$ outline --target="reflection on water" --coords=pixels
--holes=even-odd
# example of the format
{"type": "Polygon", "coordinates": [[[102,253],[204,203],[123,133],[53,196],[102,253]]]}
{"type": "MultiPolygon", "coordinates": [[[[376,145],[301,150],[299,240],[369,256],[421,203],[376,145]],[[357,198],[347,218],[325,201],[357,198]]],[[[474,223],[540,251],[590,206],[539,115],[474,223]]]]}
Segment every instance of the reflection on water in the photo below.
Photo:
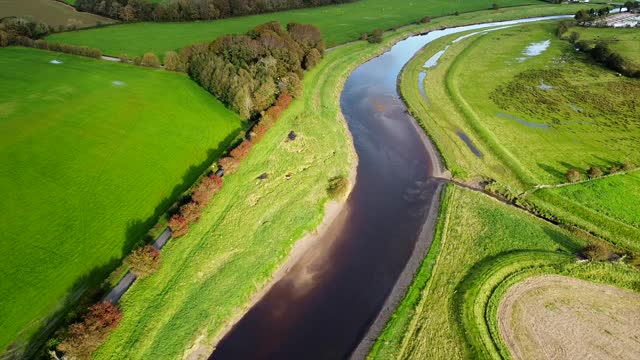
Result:
{"type": "Polygon", "coordinates": [[[461,131],[457,131],[457,134],[460,138],[468,147],[476,157],[481,158],[483,157],[483,155],[475,146],[471,140],[465,133],[461,131]]]}
{"type": "Polygon", "coordinates": [[[524,49],[522,53],[525,56],[515,59],[522,63],[529,58],[537,56],[541,54],[549,48],[551,44],[551,40],[546,40],[544,41],[532,43],[524,49]]]}

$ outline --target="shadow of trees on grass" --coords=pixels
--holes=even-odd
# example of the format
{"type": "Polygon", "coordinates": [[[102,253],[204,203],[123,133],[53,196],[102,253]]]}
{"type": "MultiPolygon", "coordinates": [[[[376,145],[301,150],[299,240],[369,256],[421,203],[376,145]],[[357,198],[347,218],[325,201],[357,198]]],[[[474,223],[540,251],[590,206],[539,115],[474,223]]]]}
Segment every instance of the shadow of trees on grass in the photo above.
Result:
{"type": "MultiPolygon", "coordinates": [[[[87,273],[79,277],[68,291],[68,295],[59,302],[57,309],[44,319],[39,321],[35,321],[20,333],[12,344],[0,355],[0,359],[49,359],[48,350],[49,345],[55,345],[55,341],[48,345],[48,340],[56,337],[63,336],[65,328],[70,324],[79,320],[87,311],[88,307],[101,300],[110,290],[105,280],[123,261],[119,258],[112,258],[106,264],[95,267],[87,273]]],[[[189,201],[189,195],[185,193],[216,159],[220,157],[239,136],[243,129],[238,129],[219,142],[217,147],[206,150],[206,159],[199,164],[190,166],[182,177],[182,181],[173,188],[169,196],[159,202],[151,216],[146,219],[137,219],[129,221],[125,231],[125,241],[122,247],[122,254],[128,254],[136,247],[153,241],[148,231],[157,223],[165,213],[175,212],[180,205],[189,201]]]]}

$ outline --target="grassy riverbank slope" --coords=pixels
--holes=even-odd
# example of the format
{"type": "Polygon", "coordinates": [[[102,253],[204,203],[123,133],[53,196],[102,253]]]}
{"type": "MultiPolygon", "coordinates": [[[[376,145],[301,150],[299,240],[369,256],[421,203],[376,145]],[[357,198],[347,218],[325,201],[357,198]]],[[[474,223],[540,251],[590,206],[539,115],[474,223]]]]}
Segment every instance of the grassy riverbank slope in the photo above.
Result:
{"type": "Polygon", "coordinates": [[[329,178],[347,171],[352,160],[351,148],[341,115],[339,101],[340,90],[350,71],[363,62],[381,52],[391,44],[414,33],[472,22],[494,21],[550,14],[546,11],[566,11],[566,7],[539,7],[515,10],[486,11],[438,19],[427,25],[406,27],[401,31],[385,34],[384,42],[378,45],[356,42],[329,52],[316,68],[304,76],[304,97],[296,101],[260,144],[256,145],[237,173],[227,178],[225,186],[187,236],[169,244],[163,251],[163,264],[158,273],[135,284],[122,300],[124,317],[120,326],[97,353],[96,358],[129,358],[180,357],[204,347],[203,353],[210,351],[216,337],[228,322],[242,313],[249,300],[270,278],[275,269],[284,261],[294,243],[307,231],[315,228],[322,218],[322,206],[327,199],[325,191],[329,178]],[[300,135],[295,142],[286,142],[286,135],[291,129],[300,135]],[[261,182],[255,178],[266,172],[270,178],[261,182]],[[284,180],[288,173],[292,174],[291,180],[284,180]]]}
{"type": "MultiPolygon", "coordinates": [[[[48,37],[48,41],[99,48],[106,54],[116,56],[125,53],[132,57],[150,51],[162,56],[166,51],[179,49],[187,45],[212,40],[221,35],[232,33],[242,33],[260,24],[271,21],[278,21],[284,24],[292,22],[313,24],[320,28],[329,47],[358,39],[363,32],[371,32],[376,28],[391,29],[418,21],[426,16],[436,17],[460,13],[490,9],[494,1],[490,0],[448,1],[441,0],[419,1],[403,1],[390,3],[386,0],[360,0],[352,3],[304,9],[209,21],[174,23],[137,23],[106,27],[88,30],[55,34],[48,37]]],[[[543,5],[539,0],[507,0],[500,2],[501,7],[531,4],[549,8],[548,12],[552,12],[560,5],[543,5]]],[[[522,9],[524,12],[533,10],[522,9]]]]}
{"type": "Polygon", "coordinates": [[[500,338],[497,323],[497,309],[503,295],[510,286],[536,274],[561,274],[639,291],[640,272],[627,265],[607,263],[578,263],[572,254],[584,245],[585,241],[560,228],[540,220],[522,211],[499,202],[482,194],[450,185],[441,217],[435,244],[422,266],[412,288],[369,355],[370,359],[411,358],[444,359],[457,358],[494,358],[509,355],[500,338]]]}
{"type": "Polygon", "coordinates": [[[226,147],[242,126],[239,118],[184,75],[32,49],[8,47],[0,49],[0,156],[0,211],[1,253],[0,270],[0,349],[4,350],[20,333],[20,342],[24,341],[67,301],[71,302],[89,286],[96,286],[167,209],[176,199],[226,147]]]}

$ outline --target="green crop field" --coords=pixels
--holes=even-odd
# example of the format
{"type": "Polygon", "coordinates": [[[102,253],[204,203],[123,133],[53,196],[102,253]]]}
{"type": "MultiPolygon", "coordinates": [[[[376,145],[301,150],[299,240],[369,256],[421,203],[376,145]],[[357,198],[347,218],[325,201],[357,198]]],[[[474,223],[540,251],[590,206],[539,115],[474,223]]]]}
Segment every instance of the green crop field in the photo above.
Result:
{"type": "Polygon", "coordinates": [[[633,150],[640,139],[640,125],[635,101],[627,101],[640,95],[640,80],[618,77],[612,72],[592,63],[582,54],[576,53],[568,42],[558,40],[555,35],[556,22],[547,22],[542,24],[523,25],[482,35],[478,34],[452,44],[454,37],[430,45],[410,64],[402,79],[402,92],[412,111],[422,122],[443,152],[454,173],[462,178],[489,177],[520,190],[536,184],[564,182],[564,173],[572,167],[585,171],[593,164],[604,167],[627,160],[638,163],[640,155],[633,150]],[[424,84],[429,100],[424,99],[418,89],[418,75],[423,63],[446,45],[451,45],[434,68],[428,69],[424,84]],[[482,154],[482,158],[476,157],[457,133],[462,131],[482,154]],[[541,54],[534,55],[537,46],[541,54]]]}
{"type": "Polygon", "coordinates": [[[611,49],[617,52],[627,60],[640,66],[640,61],[638,58],[638,54],[640,54],[640,32],[638,29],[628,28],[604,28],[582,27],[570,27],[569,33],[576,32],[580,35],[580,40],[584,40],[594,44],[600,41],[608,43],[611,49]]]}
{"type": "MultiPolygon", "coordinates": [[[[389,29],[417,21],[426,16],[436,17],[451,14],[457,11],[464,12],[487,9],[492,6],[494,0],[480,0],[458,1],[431,0],[427,1],[405,0],[391,3],[386,0],[361,0],[351,3],[338,5],[288,11],[212,21],[177,23],[138,23],[106,27],[84,31],[62,33],[49,36],[47,41],[100,48],[106,54],[117,56],[124,53],[133,56],[141,55],[146,52],[152,52],[161,55],[170,50],[175,50],[191,44],[210,41],[221,35],[231,33],[243,33],[257,25],[274,20],[286,24],[291,22],[308,23],[318,26],[321,30],[329,47],[358,39],[362,32],[370,32],[376,28],[389,29]]],[[[498,3],[503,6],[511,6],[529,4],[541,4],[536,0],[506,0],[498,3]]]]}
{"type": "Polygon", "coordinates": [[[376,343],[368,358],[375,359],[422,358],[426,359],[493,358],[508,357],[508,353],[501,341],[497,327],[496,309],[504,293],[511,285],[537,274],[556,273],[639,291],[640,272],[625,264],[601,263],[577,263],[572,253],[583,247],[584,241],[561,229],[538,219],[522,211],[496,201],[482,194],[450,185],[440,219],[435,247],[431,249],[410,291],[376,343]]]}
{"type": "Polygon", "coordinates": [[[104,24],[109,24],[117,21],[94,14],[83,12],[79,12],[69,6],[54,0],[0,0],[0,18],[11,16],[33,17],[35,19],[56,28],[60,26],[75,26],[79,28],[94,26],[99,23],[104,24]]]}
{"type": "Polygon", "coordinates": [[[242,125],[240,118],[184,75],[32,49],[11,47],[0,49],[0,191],[1,233],[0,294],[0,349],[4,349],[19,336],[22,345],[46,318],[64,305],[66,300],[73,301],[86,287],[98,284],[176,199],[204,170],[238,133],[242,125]]]}

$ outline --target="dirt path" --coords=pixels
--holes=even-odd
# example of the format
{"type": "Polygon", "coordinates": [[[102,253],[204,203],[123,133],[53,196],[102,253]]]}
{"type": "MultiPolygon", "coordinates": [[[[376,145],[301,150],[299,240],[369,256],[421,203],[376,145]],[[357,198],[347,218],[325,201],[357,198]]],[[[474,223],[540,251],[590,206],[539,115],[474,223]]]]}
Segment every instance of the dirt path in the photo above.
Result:
{"type": "Polygon", "coordinates": [[[513,286],[507,293],[499,305],[498,318],[500,333],[511,354],[514,359],[640,359],[640,294],[615,287],[557,275],[548,275],[530,278],[513,286]]]}

